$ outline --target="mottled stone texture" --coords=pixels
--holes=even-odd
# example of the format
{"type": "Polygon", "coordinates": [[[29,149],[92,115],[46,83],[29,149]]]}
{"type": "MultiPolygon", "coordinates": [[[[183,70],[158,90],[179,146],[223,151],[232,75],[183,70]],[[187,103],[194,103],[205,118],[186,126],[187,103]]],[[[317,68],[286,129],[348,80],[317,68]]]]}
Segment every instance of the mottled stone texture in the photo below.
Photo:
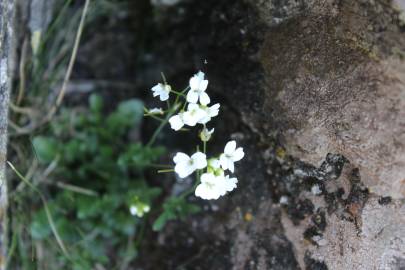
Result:
{"type": "Polygon", "coordinates": [[[404,76],[405,66],[400,56],[396,53],[404,48],[405,38],[396,21],[399,14],[384,3],[352,3],[338,0],[337,4],[325,3],[324,9],[312,14],[310,10],[270,30],[261,52],[261,59],[267,74],[266,92],[268,96],[265,107],[276,107],[285,113],[274,118],[285,123],[281,130],[289,153],[313,164],[319,164],[323,158],[329,152],[342,154],[361,170],[363,182],[369,187],[372,192],[382,196],[391,196],[395,198],[405,198],[405,128],[405,97],[404,76]]]}
{"type": "Polygon", "coordinates": [[[405,220],[404,216],[405,182],[405,65],[403,57],[405,46],[405,38],[399,2],[395,6],[389,1],[302,1],[250,1],[258,9],[262,21],[268,25],[260,51],[259,57],[265,73],[264,93],[262,107],[268,118],[269,128],[263,128],[263,120],[247,112],[247,123],[264,136],[276,128],[280,142],[287,154],[308,164],[320,167],[328,153],[343,154],[351,168],[334,180],[331,188],[332,179],[316,175],[304,177],[303,181],[320,180],[325,189],[320,197],[300,191],[299,196],[302,200],[310,199],[314,206],[314,211],[299,222],[292,222],[290,218],[283,218],[286,234],[293,244],[298,261],[302,268],[329,269],[403,269],[405,257],[405,220]],[[326,225],[322,230],[314,220],[317,213],[325,211],[326,225]],[[393,198],[387,205],[376,202],[380,196],[393,198]],[[361,187],[353,182],[353,174],[357,175],[361,187]],[[273,20],[277,10],[279,15],[277,23],[273,20]]]}
{"type": "Polygon", "coordinates": [[[12,33],[13,32],[12,25],[14,6],[13,0],[1,0],[0,3],[0,269],[4,269],[7,243],[6,226],[7,196],[7,184],[5,178],[6,145],[7,143],[7,122],[9,95],[11,82],[10,69],[12,53],[11,47],[12,33]]]}

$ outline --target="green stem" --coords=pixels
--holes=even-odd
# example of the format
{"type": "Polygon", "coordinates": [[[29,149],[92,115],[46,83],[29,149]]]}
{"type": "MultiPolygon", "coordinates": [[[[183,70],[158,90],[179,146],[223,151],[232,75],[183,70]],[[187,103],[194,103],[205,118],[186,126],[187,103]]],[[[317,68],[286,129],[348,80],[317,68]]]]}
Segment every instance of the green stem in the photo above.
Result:
{"type": "Polygon", "coordinates": [[[161,170],[158,170],[158,174],[159,173],[174,172],[174,169],[165,169],[161,170]]]}
{"type": "Polygon", "coordinates": [[[152,114],[144,114],[144,116],[149,116],[156,120],[161,122],[165,120],[164,119],[156,116],[152,114]]]}
{"type": "Polygon", "coordinates": [[[146,146],[149,147],[153,145],[157,137],[160,132],[168,122],[170,118],[176,111],[176,107],[177,102],[176,104],[175,102],[174,109],[168,113],[166,117],[161,123],[157,129],[156,129],[151,138],[147,144],[146,146]]]}
{"type": "Polygon", "coordinates": [[[181,94],[185,94],[186,91],[190,89],[190,88],[188,85],[185,89],[184,88],[182,92],[181,90],[181,94]]]}
{"type": "Polygon", "coordinates": [[[186,96],[182,93],[184,92],[179,92],[174,90],[170,90],[170,92],[172,92],[179,96],[184,96],[182,97],[186,96]]]}
{"type": "Polygon", "coordinates": [[[167,81],[165,76],[163,72],[161,72],[161,74],[164,84],[167,85],[167,81]]]}
{"type": "Polygon", "coordinates": [[[6,268],[4,269],[9,269],[8,267],[10,264],[12,258],[16,249],[17,243],[17,230],[14,230],[13,233],[11,243],[11,247],[10,245],[9,251],[7,255],[6,264],[6,268]]]}
{"type": "Polygon", "coordinates": [[[152,164],[147,165],[151,167],[162,168],[171,168],[174,166],[170,165],[160,164],[156,164],[150,163],[152,164]]]}

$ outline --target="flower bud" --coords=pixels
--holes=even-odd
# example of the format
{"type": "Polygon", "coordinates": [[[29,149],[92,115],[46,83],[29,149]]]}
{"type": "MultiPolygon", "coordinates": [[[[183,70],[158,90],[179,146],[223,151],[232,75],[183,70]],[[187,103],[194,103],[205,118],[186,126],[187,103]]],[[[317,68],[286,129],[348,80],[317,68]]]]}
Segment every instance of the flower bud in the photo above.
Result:
{"type": "Polygon", "coordinates": [[[213,135],[214,129],[214,128],[210,130],[208,130],[205,126],[204,128],[200,133],[200,139],[204,142],[206,142],[210,140],[212,133],[213,135]]]}

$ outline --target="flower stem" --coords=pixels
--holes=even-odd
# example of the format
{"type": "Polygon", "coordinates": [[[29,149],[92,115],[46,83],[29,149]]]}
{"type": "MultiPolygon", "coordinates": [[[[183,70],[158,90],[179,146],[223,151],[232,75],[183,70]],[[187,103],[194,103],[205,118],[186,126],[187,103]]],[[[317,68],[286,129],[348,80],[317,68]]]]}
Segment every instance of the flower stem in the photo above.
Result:
{"type": "Polygon", "coordinates": [[[159,173],[175,172],[174,171],[174,169],[165,169],[161,170],[156,171],[159,173]]]}
{"type": "Polygon", "coordinates": [[[170,118],[176,111],[178,106],[176,104],[178,103],[175,103],[175,104],[172,110],[168,112],[168,113],[166,117],[161,123],[157,129],[156,129],[151,138],[147,144],[146,146],[149,147],[153,145],[157,137],[160,132],[168,122],[170,118]]]}
{"type": "Polygon", "coordinates": [[[152,163],[147,166],[149,166],[159,168],[171,168],[174,166],[170,165],[160,164],[154,164],[152,163]]]}
{"type": "Polygon", "coordinates": [[[147,116],[152,117],[152,118],[161,122],[165,120],[164,119],[159,117],[152,114],[144,114],[144,116],[147,116]]]}
{"type": "Polygon", "coordinates": [[[176,91],[174,90],[170,90],[170,92],[172,92],[177,95],[180,96],[184,96],[182,97],[186,96],[181,92],[176,91]]]}
{"type": "Polygon", "coordinates": [[[187,86],[185,89],[184,88],[182,92],[181,90],[181,94],[183,94],[191,87],[187,86]]]}
{"type": "Polygon", "coordinates": [[[161,72],[161,74],[164,84],[167,85],[167,81],[165,76],[163,72],[161,72]]]}

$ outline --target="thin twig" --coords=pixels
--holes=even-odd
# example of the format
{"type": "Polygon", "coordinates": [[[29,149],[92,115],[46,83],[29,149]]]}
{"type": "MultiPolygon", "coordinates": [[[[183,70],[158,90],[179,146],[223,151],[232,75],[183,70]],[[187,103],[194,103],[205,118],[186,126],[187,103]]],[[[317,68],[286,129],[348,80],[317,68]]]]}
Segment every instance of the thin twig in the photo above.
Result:
{"type": "Polygon", "coordinates": [[[40,182],[43,183],[53,185],[61,189],[68,190],[77,193],[89,196],[97,196],[99,195],[96,191],[85,188],[79,186],[73,185],[58,181],[55,182],[51,181],[44,180],[40,182]]]}
{"type": "Polygon", "coordinates": [[[28,115],[32,117],[33,114],[35,114],[35,110],[29,107],[21,107],[16,105],[11,102],[9,104],[11,110],[16,113],[24,114],[28,115]]]}
{"type": "Polygon", "coordinates": [[[18,106],[21,102],[23,98],[25,91],[25,84],[26,80],[25,73],[25,67],[26,59],[28,44],[28,37],[24,38],[24,39],[21,52],[21,56],[19,66],[19,80],[20,82],[19,89],[16,101],[16,105],[18,106]]]}

